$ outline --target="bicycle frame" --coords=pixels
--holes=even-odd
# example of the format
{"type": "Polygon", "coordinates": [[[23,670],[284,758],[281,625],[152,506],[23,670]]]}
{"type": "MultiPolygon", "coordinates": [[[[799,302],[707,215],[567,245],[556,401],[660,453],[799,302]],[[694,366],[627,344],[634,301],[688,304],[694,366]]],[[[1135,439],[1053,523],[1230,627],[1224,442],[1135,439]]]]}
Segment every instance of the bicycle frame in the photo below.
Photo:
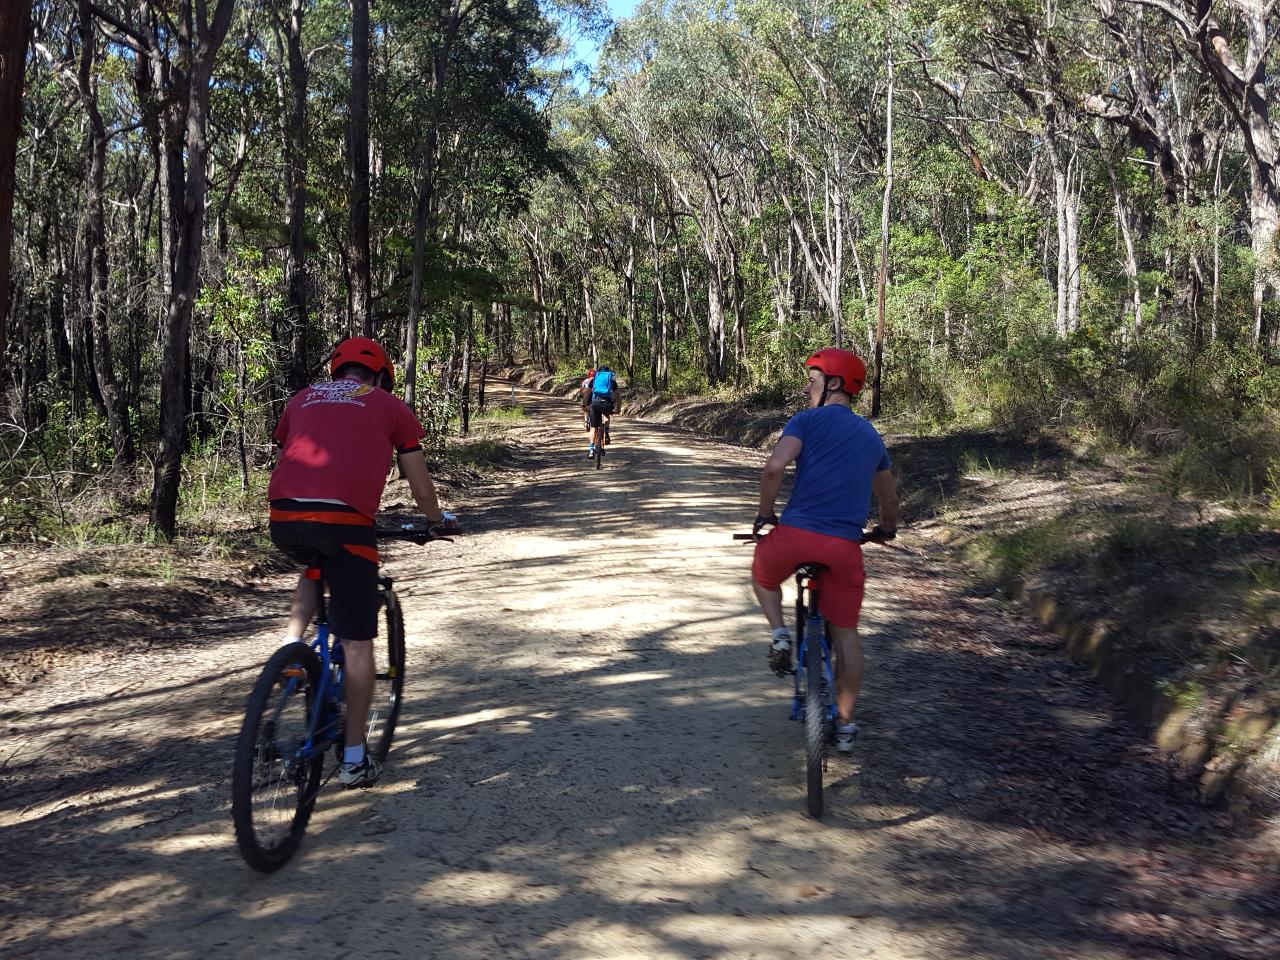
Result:
{"type": "Polygon", "coordinates": [[[836,707],[834,697],[835,683],[831,645],[827,634],[826,623],[819,611],[819,595],[815,573],[802,567],[795,575],[797,588],[796,611],[796,626],[797,634],[796,655],[792,670],[794,686],[791,719],[803,722],[806,716],[805,698],[807,681],[805,667],[812,637],[817,636],[817,651],[822,658],[822,674],[826,690],[822,693],[827,715],[825,719],[833,723],[836,718],[836,707]],[[808,603],[804,602],[806,590],[809,595],[808,603]]]}
{"type": "MultiPolygon", "coordinates": [[[[316,635],[309,645],[317,654],[321,662],[321,676],[308,724],[308,737],[299,750],[301,757],[306,760],[336,741],[343,731],[336,729],[342,716],[344,669],[345,665],[341,644],[330,644],[331,632],[327,616],[327,590],[318,568],[308,568],[306,576],[320,583],[320,593],[315,621],[316,635]]],[[[378,589],[385,602],[392,588],[391,577],[378,577],[378,589]]]]}
{"type": "Polygon", "coordinates": [[[319,584],[319,598],[316,619],[316,635],[310,644],[321,660],[321,676],[309,720],[307,739],[300,749],[303,758],[310,758],[319,750],[324,750],[337,739],[336,727],[341,716],[340,706],[343,701],[343,658],[340,645],[330,645],[331,633],[327,616],[327,588],[317,568],[309,568],[305,575],[319,584]]]}

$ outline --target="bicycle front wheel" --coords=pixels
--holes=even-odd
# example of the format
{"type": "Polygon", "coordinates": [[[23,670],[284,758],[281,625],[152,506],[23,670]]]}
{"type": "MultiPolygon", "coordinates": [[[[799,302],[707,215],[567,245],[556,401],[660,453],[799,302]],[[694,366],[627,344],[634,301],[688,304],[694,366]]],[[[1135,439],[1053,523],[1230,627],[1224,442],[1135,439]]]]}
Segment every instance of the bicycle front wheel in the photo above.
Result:
{"type": "Polygon", "coordinates": [[[823,777],[825,762],[826,738],[825,734],[826,708],[824,695],[823,658],[821,648],[820,636],[813,636],[814,631],[810,631],[810,641],[806,644],[805,667],[806,679],[805,702],[805,735],[807,806],[809,815],[816,819],[821,818],[824,812],[823,777]]]}
{"type": "Polygon", "coordinates": [[[237,743],[232,775],[232,814],[238,846],[248,864],[261,872],[271,872],[284,865],[300,844],[318,792],[323,755],[310,740],[310,720],[321,677],[320,660],[306,643],[296,641],[277,650],[262,671],[252,691],[237,743]]]}
{"type": "Polygon", "coordinates": [[[375,682],[365,740],[371,753],[380,762],[385,760],[391,745],[401,709],[405,670],[405,646],[403,616],[397,595],[388,586],[382,593],[386,631],[386,654],[375,653],[375,682]]]}

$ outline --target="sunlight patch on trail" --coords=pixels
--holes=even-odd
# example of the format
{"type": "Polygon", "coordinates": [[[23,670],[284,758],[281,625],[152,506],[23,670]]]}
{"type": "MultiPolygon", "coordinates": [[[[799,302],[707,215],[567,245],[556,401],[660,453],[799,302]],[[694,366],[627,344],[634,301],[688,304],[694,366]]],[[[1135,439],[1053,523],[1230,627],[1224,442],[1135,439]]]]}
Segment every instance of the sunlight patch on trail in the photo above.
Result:
{"type": "Polygon", "coordinates": [[[416,898],[430,904],[443,903],[472,906],[514,904],[544,904],[561,898],[563,892],[551,886],[532,884],[519,875],[497,871],[455,871],[428,881],[417,890],[416,898]]]}
{"type": "Polygon", "coordinates": [[[612,675],[593,678],[591,682],[601,686],[612,686],[626,684],[670,679],[673,675],[668,671],[648,671],[633,673],[620,673],[612,675]]]}
{"type": "Polygon", "coordinates": [[[525,714],[518,706],[510,706],[485,709],[469,713],[424,720],[406,724],[403,729],[407,731],[454,730],[458,728],[476,726],[525,714]]]}

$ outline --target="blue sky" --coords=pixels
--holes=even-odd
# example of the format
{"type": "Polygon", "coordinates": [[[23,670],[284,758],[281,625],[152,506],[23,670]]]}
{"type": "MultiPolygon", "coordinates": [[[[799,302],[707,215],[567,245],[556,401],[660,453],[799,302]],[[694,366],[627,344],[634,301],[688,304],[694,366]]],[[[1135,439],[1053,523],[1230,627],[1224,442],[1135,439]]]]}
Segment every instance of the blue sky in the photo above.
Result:
{"type": "MultiPolygon", "coordinates": [[[[581,38],[574,45],[574,54],[576,59],[585,62],[590,66],[594,67],[598,51],[596,42],[581,38]]],[[[624,19],[632,14],[640,0],[606,0],[606,6],[614,20],[624,19]]]]}

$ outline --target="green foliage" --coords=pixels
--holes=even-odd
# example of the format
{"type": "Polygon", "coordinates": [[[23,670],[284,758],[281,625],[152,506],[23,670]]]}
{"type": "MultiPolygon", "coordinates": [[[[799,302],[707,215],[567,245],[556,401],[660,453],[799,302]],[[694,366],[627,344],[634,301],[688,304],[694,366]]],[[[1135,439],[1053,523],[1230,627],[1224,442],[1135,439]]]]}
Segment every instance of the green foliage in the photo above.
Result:
{"type": "Polygon", "coordinates": [[[1205,697],[1205,688],[1203,684],[1193,680],[1178,680],[1163,678],[1156,683],[1158,688],[1181,708],[1185,710],[1194,710],[1200,707],[1205,697]]]}
{"type": "Polygon", "coordinates": [[[475,417],[473,422],[481,425],[488,423],[509,425],[525,421],[528,417],[523,407],[518,404],[503,403],[498,405],[489,405],[485,412],[475,417]]]}
{"type": "Polygon", "coordinates": [[[508,446],[499,437],[483,436],[459,441],[453,441],[437,452],[445,464],[476,469],[484,469],[502,465],[509,460],[510,454],[508,446]]]}
{"type": "Polygon", "coordinates": [[[1012,531],[983,535],[967,547],[968,559],[987,572],[994,582],[1005,583],[1025,577],[1041,570],[1056,560],[1069,554],[1075,546],[1078,522],[1066,517],[1054,517],[1047,520],[1031,523],[1012,531]]]}
{"type": "Polygon", "coordinates": [[[748,407],[763,408],[767,409],[791,406],[797,402],[799,394],[796,384],[783,380],[773,380],[759,384],[746,394],[744,401],[748,407]]]}

